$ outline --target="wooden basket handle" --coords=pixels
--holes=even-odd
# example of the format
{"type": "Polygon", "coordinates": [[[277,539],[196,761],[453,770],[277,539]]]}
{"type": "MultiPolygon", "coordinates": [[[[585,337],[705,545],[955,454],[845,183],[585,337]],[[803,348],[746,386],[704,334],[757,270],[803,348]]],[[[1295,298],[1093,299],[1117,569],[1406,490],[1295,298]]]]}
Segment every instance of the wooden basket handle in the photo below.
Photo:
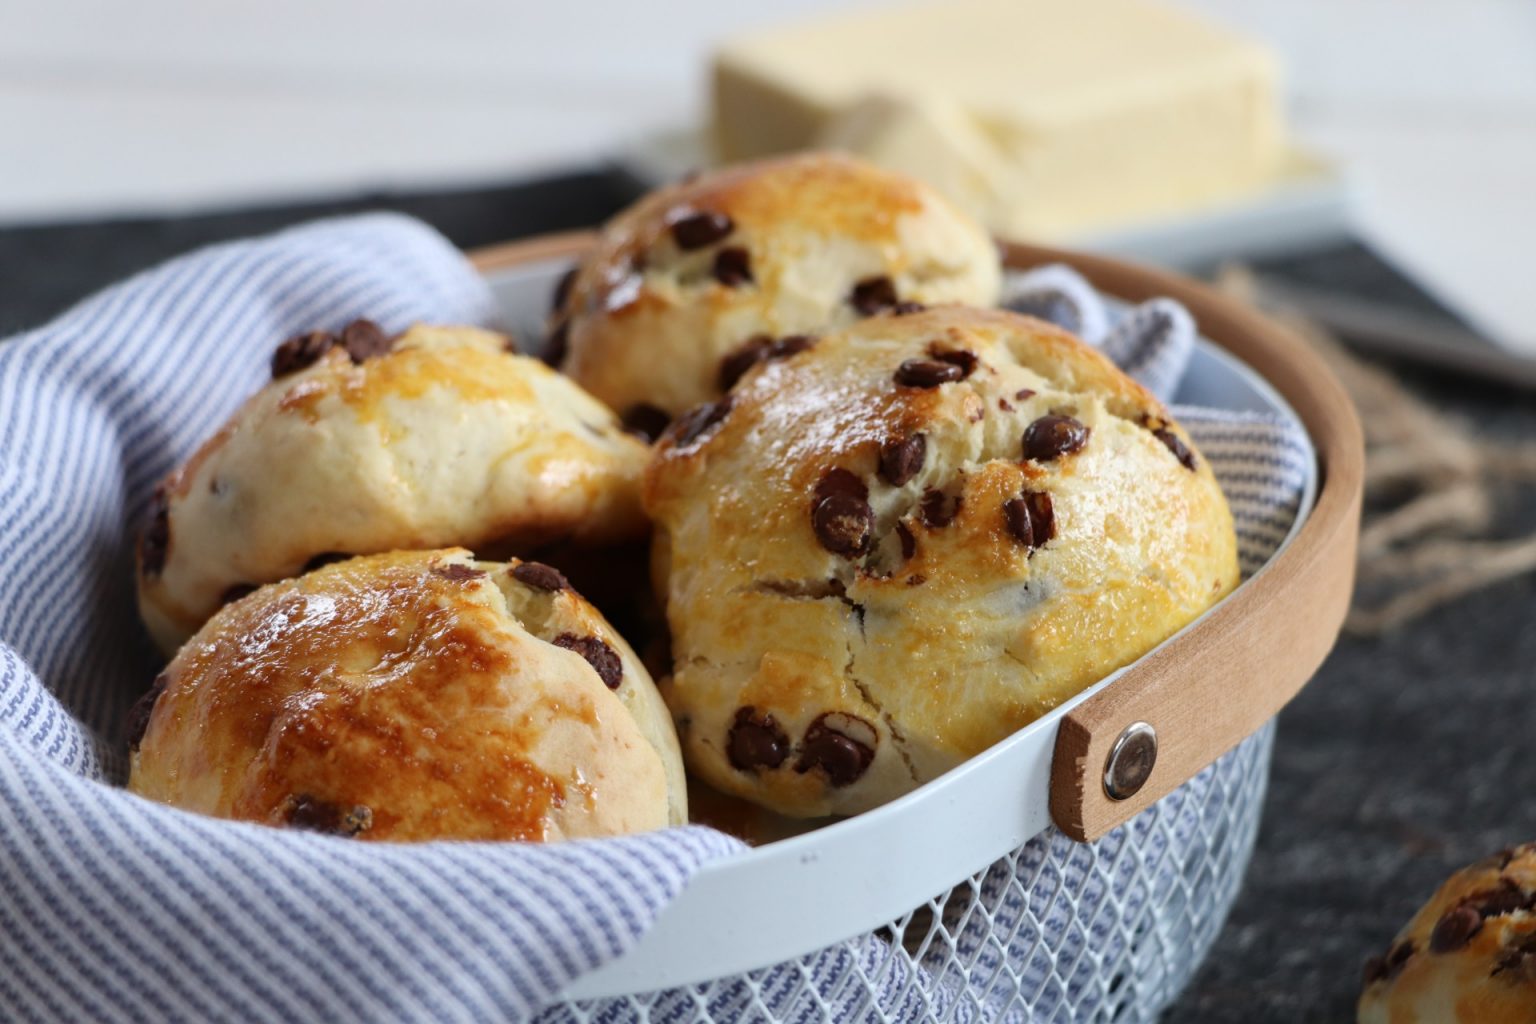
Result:
{"type": "Polygon", "coordinates": [[[1065,834],[1082,842],[1097,839],[1188,780],[1270,720],[1307,683],[1332,648],[1344,620],[1352,593],[1364,468],[1363,435],[1353,404],[1323,360],[1300,338],[1252,310],[1186,278],[1093,256],[1009,243],[1002,247],[1010,267],[1061,261],[1073,266],[1101,291],[1135,302],[1162,295],[1181,302],[1193,316],[1202,335],[1239,357],[1267,380],[1294,407],[1315,445],[1319,461],[1319,489],[1315,507],[1290,545],[1210,614],[1203,623],[1135,663],[1119,679],[1069,712],[1061,722],[1053,759],[1050,800],[1052,819],[1065,834]],[[1135,723],[1149,723],[1156,735],[1156,754],[1150,773],[1132,795],[1119,800],[1109,794],[1105,776],[1116,741],[1135,723]]]}

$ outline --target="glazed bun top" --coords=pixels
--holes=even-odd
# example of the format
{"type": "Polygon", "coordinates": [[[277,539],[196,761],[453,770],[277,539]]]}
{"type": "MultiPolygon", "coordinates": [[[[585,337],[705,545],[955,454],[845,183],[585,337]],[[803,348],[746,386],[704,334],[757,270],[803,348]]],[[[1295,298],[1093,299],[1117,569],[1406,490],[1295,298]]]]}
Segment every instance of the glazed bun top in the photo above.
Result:
{"type": "Polygon", "coordinates": [[[459,545],[481,552],[514,553],[551,541],[598,544],[642,538],[647,528],[637,495],[647,447],[624,431],[611,411],[539,361],[509,353],[505,337],[476,328],[417,326],[392,339],[371,324],[353,324],[338,336],[319,332],[285,342],[274,357],[274,378],[163,484],[138,552],[140,610],[156,642],[169,655],[229,598],[340,556],[459,545]]]}
{"type": "Polygon", "coordinates": [[[628,834],[686,822],[686,788],[672,722],[650,678],[627,645],[554,569],[535,563],[475,563],[463,549],[363,556],[259,589],[218,612],[173,660],[141,705],[133,736],[130,789],[152,799],[207,814],[377,840],[484,839],[540,841],[628,834]]]}
{"type": "Polygon", "coordinates": [[[986,231],[924,184],[844,155],[813,153],[724,168],[650,194],[608,223],[596,246],[558,293],[548,357],[636,426],[654,428],[689,407],[718,396],[764,346],[842,325],[869,314],[911,303],[996,303],[1001,273],[998,253],[986,231]]]}

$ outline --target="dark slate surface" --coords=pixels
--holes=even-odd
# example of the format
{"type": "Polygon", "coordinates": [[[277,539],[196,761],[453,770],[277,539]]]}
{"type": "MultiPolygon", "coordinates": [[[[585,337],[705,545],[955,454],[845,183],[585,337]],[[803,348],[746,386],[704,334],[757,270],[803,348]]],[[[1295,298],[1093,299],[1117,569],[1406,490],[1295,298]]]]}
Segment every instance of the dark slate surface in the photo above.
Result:
{"type": "MultiPolygon", "coordinates": [[[[1353,1020],[1361,966],[1368,955],[1384,952],[1394,935],[1451,871],[1513,843],[1536,840],[1536,761],[1529,738],[1536,723],[1536,574],[1466,597],[1380,638],[1343,637],[1314,680],[1282,714],[1263,823],[1247,881],[1212,955],[1165,1020],[1172,1022],[1278,1022],[1353,1020]]],[[[1476,425],[1489,438],[1536,441],[1536,393],[1405,364],[1388,363],[1404,383],[1434,406],[1476,425]]],[[[1431,316],[1451,314],[1360,245],[1347,245],[1265,262],[1260,269],[1304,283],[1345,290],[1431,316]]],[[[1516,537],[1536,532],[1536,485],[1500,490],[1495,536],[1516,537]]]]}
{"type": "MultiPolygon", "coordinates": [[[[1536,720],[1536,578],[1526,577],[1469,597],[1387,637],[1343,640],[1310,686],[1283,715],[1265,817],[1248,880],[1213,954],[1166,1019],[1184,1024],[1352,1019],[1360,965],[1369,954],[1379,951],[1447,873],[1512,842],[1536,839],[1536,763],[1531,740],[1536,720]]],[[[522,186],[412,195],[391,195],[187,217],[137,219],[0,230],[0,336],[42,322],[84,294],[154,262],[216,240],[254,234],[326,214],[392,208],[423,217],[464,247],[590,224],[609,214],[633,193],[619,174],[594,171],[522,186]]],[[[1405,378],[1422,394],[1503,437],[1536,439],[1536,397],[1493,385],[1402,367],[1405,378]]],[[[1349,245],[1266,264],[1266,270],[1434,312],[1433,304],[1359,246],[1349,245]]],[[[1502,531],[1536,530],[1536,493],[1508,494],[1502,531]]]]}

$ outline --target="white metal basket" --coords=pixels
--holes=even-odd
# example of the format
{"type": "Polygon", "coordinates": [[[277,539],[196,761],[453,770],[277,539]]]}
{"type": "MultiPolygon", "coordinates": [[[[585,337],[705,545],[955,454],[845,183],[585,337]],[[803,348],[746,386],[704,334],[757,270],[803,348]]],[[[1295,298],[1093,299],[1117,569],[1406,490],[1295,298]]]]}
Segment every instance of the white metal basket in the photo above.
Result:
{"type": "MultiPolygon", "coordinates": [[[[1105,293],[1136,300],[1167,293],[1189,306],[1205,334],[1192,361],[1179,400],[1225,408],[1273,411],[1302,421],[1318,449],[1317,469],[1291,533],[1269,564],[1228,599],[1167,643],[945,777],[875,811],[706,866],[629,954],[579,979],[541,1021],[1140,1021],[1155,1018],[1198,967],[1227,914],[1251,854],[1267,781],[1275,713],[1310,676],[1336,636],[1348,598],[1359,497],[1359,427],[1333,379],[1293,339],[1188,282],[1104,260],[1008,246],[1011,267],[1069,261],[1105,293]],[[1098,779],[1109,742],[1135,720],[1155,722],[1161,747],[1153,780],[1131,800],[1111,800],[1098,779]]],[[[552,282],[588,240],[570,235],[478,254],[513,326],[541,320],[552,282]]]]}
{"type": "MultiPolygon", "coordinates": [[[[1271,724],[1134,820],[1094,843],[1077,843],[1053,827],[850,944],[838,944],[763,968],[666,989],[576,1000],[546,1012],[540,1021],[622,1022],[627,1021],[1000,1021],[1125,1022],[1151,1020],[1179,992],[1206,953],[1230,908],[1249,858],[1260,817],[1274,732],[1271,724]]],[[[711,969],[694,948],[674,951],[685,973],[711,969]]],[[[755,887],[773,869],[758,865],[743,870],[730,884],[755,887]]],[[[835,904],[823,909],[824,924],[838,930],[844,910],[835,904]]],[[[892,898],[914,891],[923,883],[916,876],[891,887],[892,898]]],[[[814,933],[823,922],[805,922],[804,933],[814,933]]]]}

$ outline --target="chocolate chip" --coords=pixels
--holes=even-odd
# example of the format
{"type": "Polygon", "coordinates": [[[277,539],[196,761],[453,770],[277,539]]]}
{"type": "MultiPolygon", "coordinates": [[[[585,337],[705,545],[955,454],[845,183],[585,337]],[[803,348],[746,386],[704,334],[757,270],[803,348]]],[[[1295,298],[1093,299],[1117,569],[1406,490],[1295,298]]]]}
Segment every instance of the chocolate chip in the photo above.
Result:
{"type": "Polygon", "coordinates": [[[899,538],[901,551],[904,561],[909,561],[914,557],[916,550],[916,540],[910,529],[903,522],[898,522],[895,528],[899,538]]]}
{"type": "Polygon", "coordinates": [[[723,420],[731,410],[733,399],[728,395],[719,401],[698,406],[684,414],[672,423],[668,431],[677,446],[686,448],[723,420]]]}
{"type": "Polygon", "coordinates": [[[1007,398],[999,398],[998,405],[1000,410],[1006,412],[1014,412],[1015,408],[1008,400],[1007,398]]]}
{"type": "Polygon", "coordinates": [[[558,313],[566,305],[579,272],[579,267],[572,267],[561,276],[557,282],[553,293],[551,307],[552,312],[558,313]]]}
{"type": "Polygon", "coordinates": [[[727,736],[726,749],[728,759],[732,766],[743,771],[753,771],[764,768],[772,769],[780,766],[789,754],[789,740],[772,715],[765,712],[759,713],[756,708],[748,706],[737,710],[727,736]]]}
{"type": "Polygon", "coordinates": [[[138,748],[147,730],[156,703],[167,687],[169,680],[168,675],[163,672],[155,677],[149,690],[138,698],[128,711],[124,721],[124,736],[130,749],[138,748]]]}
{"type": "Polygon", "coordinates": [[[447,580],[457,582],[463,582],[484,577],[487,575],[485,571],[472,566],[459,563],[450,563],[439,565],[434,565],[430,570],[432,574],[447,580]]]}
{"type": "Polygon", "coordinates": [[[978,358],[974,353],[967,350],[937,350],[930,348],[930,354],[935,360],[959,367],[962,372],[962,377],[968,377],[975,369],[978,363],[978,358]]]}
{"type": "Polygon", "coordinates": [[[924,494],[919,506],[920,518],[925,525],[931,528],[941,528],[949,525],[958,514],[963,500],[959,494],[952,499],[938,489],[928,489],[924,494]]]}
{"type": "Polygon", "coordinates": [[[639,403],[629,408],[622,417],[622,423],[627,430],[642,437],[648,442],[653,441],[663,433],[672,419],[666,411],[648,403],[639,403]]]}
{"type": "Polygon", "coordinates": [[[522,583],[536,589],[548,592],[558,592],[568,588],[569,584],[563,574],[553,567],[543,563],[531,561],[523,561],[511,569],[511,576],[522,583]]]}
{"type": "Polygon", "coordinates": [[[721,390],[730,390],[756,363],[790,357],[813,347],[817,339],[809,335],[790,335],[774,340],[765,335],[755,335],[722,359],[718,375],[718,383],[721,390]]]}
{"type": "Polygon", "coordinates": [[[341,336],[341,343],[354,364],[360,364],[369,359],[386,354],[392,348],[393,339],[387,335],[377,323],[366,319],[358,319],[347,325],[343,330],[341,336]]]}
{"type": "Polygon", "coordinates": [[[740,346],[722,358],[717,378],[717,383],[722,391],[729,391],[748,370],[765,358],[773,340],[766,335],[757,335],[750,338],[740,346]]]}
{"type": "Polygon", "coordinates": [[[869,549],[874,523],[874,513],[868,502],[847,494],[834,494],[817,502],[812,517],[813,529],[823,548],[835,554],[850,558],[863,554],[869,549]]]}
{"type": "Polygon", "coordinates": [[[768,359],[772,360],[790,357],[813,347],[818,339],[812,335],[797,334],[783,337],[774,341],[769,345],[766,355],[768,359]]]}
{"type": "Polygon", "coordinates": [[[1003,511],[1009,530],[1016,539],[1031,552],[1047,543],[1054,535],[1054,517],[1051,497],[1048,493],[1025,491],[1020,496],[1004,502],[1003,511]]]}
{"type": "Polygon", "coordinates": [[[1025,401],[1034,396],[1037,392],[1032,389],[1028,388],[1021,388],[1014,395],[1015,400],[1020,401],[1025,401]]]}
{"type": "Polygon", "coordinates": [[[1514,941],[1512,946],[1512,950],[1518,951],[1528,954],[1536,954],[1536,932],[1524,934],[1514,941]]]}
{"type": "Polygon", "coordinates": [[[580,636],[570,633],[562,633],[553,640],[554,645],[577,653],[587,661],[610,690],[617,690],[622,682],[623,669],[620,657],[605,641],[593,636],[580,636]]]}
{"type": "Polygon", "coordinates": [[[816,485],[812,507],[812,525],[818,539],[826,550],[850,558],[864,553],[869,549],[874,523],[874,513],[867,500],[869,488],[858,476],[840,466],[826,470],[816,485]]]}
{"type": "Polygon", "coordinates": [[[359,805],[345,808],[335,803],[318,799],[307,795],[294,796],[287,817],[288,824],[293,828],[350,837],[372,828],[373,816],[370,807],[359,805]]]}
{"type": "Polygon", "coordinates": [[[1029,508],[1036,547],[1042,546],[1055,537],[1056,533],[1052,496],[1047,492],[1025,492],[1023,496],[1029,508]]]}
{"type": "Polygon", "coordinates": [[[1429,950],[1434,953],[1443,953],[1452,952],[1464,948],[1482,927],[1483,918],[1476,910],[1466,904],[1459,904],[1444,913],[1434,927],[1429,942],[1429,950]]]}
{"type": "Polygon", "coordinates": [[[301,570],[301,574],[305,574],[330,564],[348,560],[355,556],[344,552],[328,551],[316,554],[305,563],[301,570]]]}
{"type": "Polygon", "coordinates": [[[1464,898],[1461,902],[1477,911],[1483,919],[1512,913],[1518,910],[1529,910],[1536,909],[1536,894],[1528,895],[1511,880],[1505,879],[1501,888],[1477,892],[1464,898]]]}
{"type": "Polygon", "coordinates": [[[926,582],[926,576],[922,574],[913,574],[906,579],[906,584],[910,586],[916,586],[921,585],[926,582]]]}
{"type": "Polygon", "coordinates": [[[337,337],[329,332],[315,331],[288,339],[277,347],[271,361],[271,375],[274,380],[309,367],[325,355],[338,341],[337,337]]]}
{"type": "Polygon", "coordinates": [[[540,358],[547,365],[558,368],[565,359],[569,348],[569,326],[568,321],[562,320],[549,331],[540,358]]]}
{"type": "Polygon", "coordinates": [[[901,301],[892,306],[889,311],[890,315],[895,316],[900,316],[907,315],[924,311],[927,307],[921,303],[913,301],[901,301]]]}
{"type": "Polygon", "coordinates": [[[1185,468],[1192,471],[1198,466],[1196,457],[1189,447],[1174,433],[1165,427],[1152,430],[1153,435],[1165,445],[1168,449],[1185,468]]]}
{"type": "Polygon", "coordinates": [[[1536,933],[1527,933],[1515,941],[1512,946],[1500,955],[1490,976],[1495,976],[1507,971],[1515,971],[1524,974],[1529,980],[1536,981],[1536,945],[1536,933]]]}
{"type": "Polygon", "coordinates": [[[1021,544],[1032,550],[1035,545],[1033,523],[1029,513],[1029,507],[1022,497],[1008,499],[1003,506],[1005,519],[1010,532],[1021,544]]]}
{"type": "Polygon", "coordinates": [[[168,554],[170,539],[168,500],[164,485],[156,487],[151,498],[148,519],[139,539],[139,557],[141,571],[147,576],[156,577],[163,571],[168,554]]]}
{"type": "Polygon", "coordinates": [[[857,475],[846,469],[839,467],[833,467],[826,470],[818,482],[814,491],[816,503],[835,495],[842,495],[862,500],[868,499],[868,487],[857,475]]]}
{"type": "Polygon", "coordinates": [[[913,358],[903,362],[896,371],[894,378],[898,385],[919,388],[933,388],[945,383],[962,379],[965,375],[962,368],[952,363],[931,359],[913,358]]]}
{"type": "Polygon", "coordinates": [[[844,787],[856,781],[867,771],[875,752],[867,745],[847,735],[836,726],[845,727],[855,725],[872,737],[875,731],[868,723],[854,716],[837,713],[820,715],[807,730],[801,746],[801,755],[796,765],[796,771],[802,773],[815,769],[823,772],[833,787],[844,787]]]}
{"type": "Polygon", "coordinates": [[[1025,457],[1037,461],[1051,461],[1063,455],[1077,452],[1085,446],[1090,432],[1089,428],[1073,417],[1060,414],[1048,414],[1037,419],[1028,426],[1023,436],[1023,452],[1025,457]]]}
{"type": "Polygon", "coordinates": [[[738,247],[727,247],[717,252],[713,264],[713,275],[720,284],[733,288],[754,282],[749,253],[746,249],[738,247]]]}
{"type": "Polygon", "coordinates": [[[679,248],[685,251],[696,250],[710,245],[728,236],[734,229],[734,223],[727,215],[711,212],[700,212],[671,223],[671,232],[679,248]]]}
{"type": "Polygon", "coordinates": [[[257,585],[249,583],[238,583],[228,587],[220,596],[220,606],[228,605],[254,592],[258,589],[257,585]]]}
{"type": "Polygon", "coordinates": [[[901,487],[915,477],[922,469],[926,455],[926,436],[919,432],[896,441],[888,442],[881,447],[879,459],[879,476],[892,486],[901,487]]]}
{"type": "Polygon", "coordinates": [[[1388,981],[1396,977],[1401,972],[1415,950],[1411,940],[1404,940],[1393,947],[1385,957],[1372,957],[1366,962],[1363,979],[1364,984],[1368,986],[1378,981],[1388,981]]]}
{"type": "Polygon", "coordinates": [[[857,283],[850,294],[848,301],[861,315],[870,316],[897,305],[899,301],[894,284],[890,277],[883,275],[862,280],[857,283]]]}

